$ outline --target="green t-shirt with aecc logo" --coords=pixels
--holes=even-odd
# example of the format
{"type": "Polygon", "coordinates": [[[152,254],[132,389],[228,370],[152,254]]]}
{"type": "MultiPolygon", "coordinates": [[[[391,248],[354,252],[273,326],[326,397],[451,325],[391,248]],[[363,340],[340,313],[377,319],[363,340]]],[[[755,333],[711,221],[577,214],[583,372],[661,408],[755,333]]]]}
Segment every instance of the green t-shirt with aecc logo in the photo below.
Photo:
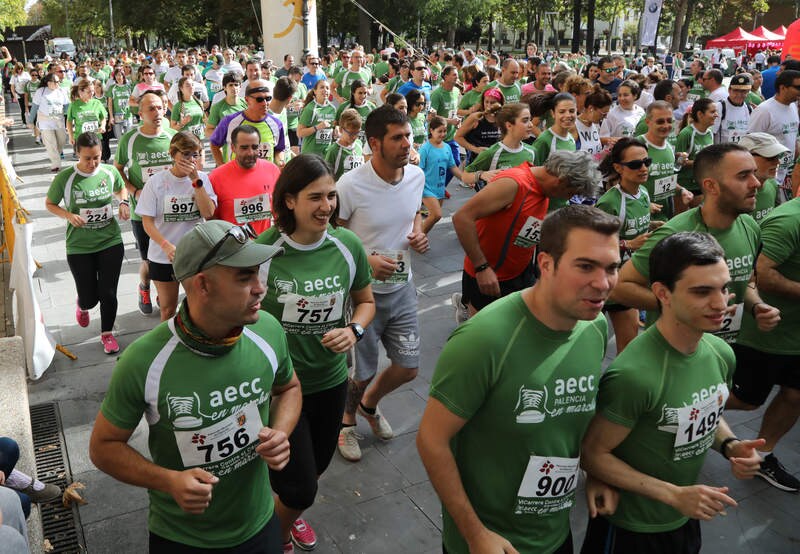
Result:
{"type": "Polygon", "coordinates": [[[194,98],[188,102],[180,101],[173,105],[170,118],[174,122],[179,122],[185,117],[191,117],[189,121],[181,130],[190,132],[202,141],[205,137],[204,112],[202,106],[194,98]]]}
{"type": "Polygon", "coordinates": [[[412,137],[413,143],[419,147],[427,140],[427,119],[425,114],[421,111],[416,116],[409,118],[412,131],[412,137]]]}
{"type": "MultiPolygon", "coordinates": [[[[145,135],[139,127],[129,131],[120,139],[115,156],[115,163],[127,168],[127,178],[136,189],[141,189],[152,175],[172,166],[173,161],[169,153],[169,144],[176,131],[167,127],[162,128],[159,134],[154,136],[145,135]]],[[[142,220],[135,212],[136,202],[134,195],[130,195],[131,220],[142,220]]]]}
{"type": "Polygon", "coordinates": [[[111,98],[113,110],[112,119],[112,123],[120,123],[131,118],[131,112],[129,104],[129,100],[132,93],[132,86],[129,84],[123,84],[113,83],[106,92],[106,98],[111,98]]]}
{"type": "Polygon", "coordinates": [[[653,161],[649,169],[648,178],[645,184],[652,202],[662,205],[662,211],[653,214],[653,219],[666,221],[673,216],[672,203],[668,200],[675,196],[677,189],[677,176],[675,170],[675,155],[672,146],[667,142],[662,146],[657,146],[648,141],[644,136],[640,136],[636,139],[643,142],[647,148],[649,156],[653,161]]]}
{"type": "Polygon", "coordinates": [[[324,157],[333,169],[336,181],[345,173],[363,164],[364,162],[363,148],[360,140],[356,139],[351,146],[347,147],[340,145],[338,141],[331,144],[327,149],[324,157]]]}
{"type": "Polygon", "coordinates": [[[121,191],[125,185],[117,169],[111,165],[100,164],[93,174],[82,173],[75,165],[64,170],[55,177],[46,194],[49,201],[57,205],[64,201],[64,209],[70,213],[79,214],[86,223],[81,227],[75,227],[68,221],[66,235],[66,254],[88,254],[97,252],[122,243],[120,227],[114,215],[113,194],[121,191]]]}
{"type": "MultiPolygon", "coordinates": [[[[430,95],[430,107],[435,110],[438,115],[446,119],[452,119],[458,117],[457,110],[458,110],[459,94],[458,89],[454,88],[448,92],[441,87],[437,87],[430,95]]],[[[447,131],[444,141],[453,141],[458,126],[447,123],[447,131]]]]}
{"type": "MultiPolygon", "coordinates": [[[[705,133],[701,133],[691,124],[685,127],[678,135],[676,140],[675,147],[675,152],[683,152],[688,154],[688,159],[693,161],[698,153],[706,147],[713,144],[713,133],[711,128],[707,129],[705,133]]],[[[692,192],[697,194],[701,194],[701,188],[694,178],[693,168],[684,165],[678,173],[678,183],[692,192]]]]}
{"type": "MultiPolygon", "coordinates": [[[[800,283],[800,198],[795,198],[776,207],[761,223],[761,238],[763,245],[761,254],[776,264],[775,270],[788,280],[800,283]]],[[[759,294],[764,302],[779,309],[781,320],[776,328],[768,332],[760,332],[750,313],[745,314],[738,342],[760,351],[776,354],[797,356],[800,352],[800,343],[797,338],[800,331],[800,302],[791,297],[762,290],[759,294]]]]}
{"type": "Polygon", "coordinates": [[[770,214],[777,204],[778,182],[771,178],[764,181],[761,188],[757,191],[756,198],[756,205],[754,210],[751,214],[755,221],[760,224],[765,217],[770,214]]]}
{"type": "Polygon", "coordinates": [[[505,85],[496,80],[491,82],[487,86],[487,88],[498,88],[503,95],[506,104],[520,102],[522,95],[522,91],[520,85],[516,82],[511,85],[505,85]]]}
{"type": "Polygon", "coordinates": [[[163,538],[197,548],[227,549],[243,543],[260,531],[273,515],[274,506],[267,465],[255,451],[259,431],[270,424],[270,400],[272,387],[285,385],[292,379],[293,371],[285,335],[279,323],[267,313],[260,311],[258,322],[246,326],[231,351],[219,356],[201,356],[182,342],[175,330],[175,318],[162,323],[126,348],[114,369],[108,391],[101,406],[101,412],[114,426],[128,430],[135,429],[143,415],[149,427],[148,447],[154,464],[169,470],[180,471],[198,467],[218,477],[210,504],[202,514],[188,514],[181,509],[169,493],[152,489],[148,491],[150,499],[148,525],[150,531],[163,538]]]}
{"type": "MultiPolygon", "coordinates": [[[[703,335],[694,354],[685,355],[673,348],[654,325],[632,341],[612,363],[600,382],[597,398],[597,412],[613,423],[630,429],[630,434],[612,451],[615,456],[638,471],[678,486],[695,486],[724,409],[735,366],[735,357],[730,346],[717,337],[709,334],[703,335]]],[[[685,524],[688,518],[672,507],[653,499],[621,489],[618,506],[613,515],[605,516],[614,525],[627,530],[642,533],[660,533],[674,530],[685,524]]]]}
{"type": "Polygon", "coordinates": [[[348,316],[345,304],[351,290],[361,290],[371,283],[371,271],[363,245],[356,235],[345,228],[329,229],[318,243],[311,245],[298,244],[273,226],[257,238],[255,242],[283,247],[284,254],[263,264],[260,270],[260,278],[267,283],[267,293],[261,307],[280,321],[287,336],[293,363],[305,395],[330,389],[347,380],[346,354],[337,354],[322,345],[322,335],[334,329],[344,327],[348,316]]]}
{"type": "MultiPolygon", "coordinates": [[[[431,383],[430,395],[452,413],[468,421],[449,443],[466,493],[481,522],[487,527],[507,539],[520,552],[553,552],[569,535],[569,512],[574,503],[579,471],[580,441],[595,411],[595,398],[607,341],[607,323],[602,313],[594,321],[578,321],[572,331],[554,331],[536,319],[518,292],[497,300],[455,330],[441,352],[431,383]],[[487,437],[491,437],[492,448],[487,448],[487,437]]],[[[443,508],[443,544],[449,553],[466,553],[468,549],[450,514],[443,508]]]]}
{"type": "Polygon", "coordinates": [[[314,127],[323,121],[329,122],[330,126],[324,129],[318,129],[311,135],[307,136],[303,139],[301,152],[305,154],[313,153],[324,157],[326,149],[333,141],[333,123],[336,118],[336,109],[330,102],[326,102],[323,106],[319,104],[313,99],[310,103],[305,106],[300,115],[299,122],[306,127],[314,127]]]}
{"type": "MultiPolygon", "coordinates": [[[[649,279],[649,256],[655,245],[663,238],[682,231],[703,232],[711,234],[723,248],[731,279],[728,289],[736,295],[731,303],[738,305],[735,314],[727,316],[721,330],[715,334],[729,342],[735,342],[741,328],[745,293],[753,271],[761,240],[761,233],[758,225],[751,216],[745,214],[739,215],[729,229],[722,230],[708,227],[703,220],[701,207],[697,207],[677,215],[656,230],[641,248],[632,255],[632,263],[642,276],[649,279]]],[[[647,324],[652,324],[659,315],[655,312],[647,312],[647,324]]]]}
{"type": "Polygon", "coordinates": [[[527,161],[535,165],[536,154],[532,146],[525,143],[521,143],[518,149],[512,150],[500,141],[488,147],[479,154],[466,168],[467,172],[486,171],[500,169],[506,169],[515,167],[527,161]]]}
{"type": "Polygon", "coordinates": [[[67,120],[72,123],[73,131],[73,139],[77,139],[78,135],[87,132],[94,132],[101,135],[105,130],[100,128],[101,121],[107,120],[108,115],[106,109],[99,100],[92,98],[87,102],[77,99],[70,103],[67,113],[67,120]]]}

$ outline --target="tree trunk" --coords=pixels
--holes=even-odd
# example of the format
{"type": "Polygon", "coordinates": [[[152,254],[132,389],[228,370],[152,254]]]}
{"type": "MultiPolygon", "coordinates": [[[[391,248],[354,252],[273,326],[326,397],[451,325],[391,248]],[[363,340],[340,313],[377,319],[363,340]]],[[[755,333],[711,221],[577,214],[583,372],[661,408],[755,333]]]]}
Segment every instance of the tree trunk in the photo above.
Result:
{"type": "Polygon", "coordinates": [[[448,48],[454,48],[455,46],[455,40],[456,30],[455,26],[451,25],[448,29],[447,34],[447,42],[448,48]]]}
{"type": "Polygon", "coordinates": [[[670,47],[673,52],[682,51],[684,43],[681,42],[681,33],[686,15],[688,0],[676,0],[677,2],[675,9],[675,17],[670,47]]]}
{"type": "Polygon", "coordinates": [[[371,21],[363,11],[359,10],[358,13],[358,42],[365,48],[365,52],[369,52],[371,41],[371,21]]]}
{"type": "Polygon", "coordinates": [[[689,37],[689,28],[695,7],[695,0],[687,0],[687,8],[686,13],[683,24],[681,29],[679,47],[680,45],[680,51],[684,49],[689,37]]]}
{"type": "Polygon", "coordinates": [[[582,0],[573,0],[573,19],[572,42],[571,52],[576,53],[579,51],[581,43],[580,29],[582,5],[582,0]]]}
{"type": "Polygon", "coordinates": [[[493,22],[491,19],[489,22],[488,34],[488,38],[487,49],[491,52],[493,48],[494,35],[493,30],[493,22]]]}
{"type": "Polygon", "coordinates": [[[587,54],[590,60],[595,51],[595,42],[594,38],[595,30],[595,14],[596,0],[588,0],[587,17],[587,54]]]}

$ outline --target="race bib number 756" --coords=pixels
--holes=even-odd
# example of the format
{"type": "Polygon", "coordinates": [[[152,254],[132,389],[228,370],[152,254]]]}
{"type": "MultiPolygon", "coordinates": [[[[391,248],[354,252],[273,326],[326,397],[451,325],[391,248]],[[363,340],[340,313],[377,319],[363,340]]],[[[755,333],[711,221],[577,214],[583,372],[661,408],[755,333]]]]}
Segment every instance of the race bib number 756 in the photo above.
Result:
{"type": "Polygon", "coordinates": [[[219,462],[233,455],[254,443],[258,442],[258,433],[263,427],[257,403],[252,402],[239,411],[216,423],[207,427],[196,430],[174,432],[176,441],[184,467],[192,467],[219,462]]]}

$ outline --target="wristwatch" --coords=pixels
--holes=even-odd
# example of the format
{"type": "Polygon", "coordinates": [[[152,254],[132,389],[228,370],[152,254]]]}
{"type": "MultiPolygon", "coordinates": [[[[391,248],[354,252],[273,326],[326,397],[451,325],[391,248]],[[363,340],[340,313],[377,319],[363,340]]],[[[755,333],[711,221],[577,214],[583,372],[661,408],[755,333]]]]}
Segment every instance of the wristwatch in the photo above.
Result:
{"type": "Polygon", "coordinates": [[[192,185],[192,186],[194,189],[198,189],[203,187],[203,183],[202,179],[199,179],[199,178],[193,182],[192,185]]]}
{"type": "Polygon", "coordinates": [[[365,332],[364,328],[360,324],[356,322],[351,322],[348,326],[353,332],[356,338],[357,343],[362,339],[365,332]]]}

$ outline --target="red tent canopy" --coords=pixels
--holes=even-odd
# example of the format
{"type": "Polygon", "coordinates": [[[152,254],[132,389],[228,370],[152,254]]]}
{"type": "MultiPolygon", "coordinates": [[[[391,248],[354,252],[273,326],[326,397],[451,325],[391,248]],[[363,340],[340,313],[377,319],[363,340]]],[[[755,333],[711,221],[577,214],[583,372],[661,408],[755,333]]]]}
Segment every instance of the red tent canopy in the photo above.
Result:
{"type": "Polygon", "coordinates": [[[731,32],[715,39],[709,40],[706,44],[706,49],[717,48],[739,48],[746,47],[748,43],[761,43],[766,42],[764,38],[751,34],[739,27],[731,32]]]}
{"type": "Polygon", "coordinates": [[[763,39],[770,41],[783,41],[785,35],[779,35],[770,31],[762,25],[752,31],[752,34],[763,39]]]}
{"type": "Polygon", "coordinates": [[[773,31],[776,34],[781,36],[781,38],[785,38],[786,33],[788,29],[787,28],[786,26],[781,25],[781,26],[773,31]]]}

